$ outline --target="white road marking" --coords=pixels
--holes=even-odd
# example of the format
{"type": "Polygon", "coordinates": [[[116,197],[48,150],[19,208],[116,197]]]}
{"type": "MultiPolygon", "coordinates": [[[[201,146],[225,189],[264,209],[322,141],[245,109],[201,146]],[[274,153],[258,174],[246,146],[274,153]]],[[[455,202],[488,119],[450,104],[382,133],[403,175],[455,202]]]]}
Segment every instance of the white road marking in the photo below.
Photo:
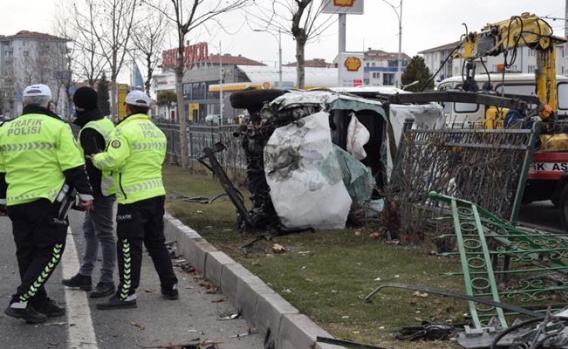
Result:
{"type": "MultiPolygon", "coordinates": [[[[80,348],[83,349],[98,349],[95,333],[89,307],[88,297],[88,293],[84,291],[71,289],[65,286],[66,307],[68,330],[68,349],[80,348]]],[[[73,276],[78,271],[80,266],[79,257],[76,248],[71,229],[69,227],[66,242],[66,246],[61,263],[63,278],[67,279],[73,276]]]]}

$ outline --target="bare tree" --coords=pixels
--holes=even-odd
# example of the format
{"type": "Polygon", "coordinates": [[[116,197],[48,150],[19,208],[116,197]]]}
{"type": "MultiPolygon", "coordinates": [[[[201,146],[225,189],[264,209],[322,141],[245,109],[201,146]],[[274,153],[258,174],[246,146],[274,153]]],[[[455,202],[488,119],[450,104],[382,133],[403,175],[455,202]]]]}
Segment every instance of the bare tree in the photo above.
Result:
{"type": "Polygon", "coordinates": [[[165,10],[156,5],[156,1],[152,0],[142,0],[145,4],[158,11],[163,13],[165,17],[175,25],[178,45],[177,49],[177,62],[175,70],[176,74],[177,112],[180,123],[180,146],[181,168],[188,168],[187,139],[187,121],[186,116],[180,113],[184,105],[182,83],[183,77],[187,68],[185,57],[185,50],[186,36],[199,27],[207,28],[207,24],[211,22],[222,28],[222,24],[218,20],[219,16],[231,11],[241,8],[250,1],[246,0],[192,0],[186,1],[186,7],[183,0],[167,0],[165,10]]]}
{"type": "Polygon", "coordinates": [[[142,23],[133,30],[132,37],[133,45],[143,58],[147,74],[145,82],[145,89],[147,94],[150,95],[150,90],[153,74],[161,58],[161,54],[166,36],[169,22],[164,17],[165,10],[161,10],[146,16],[147,20],[142,23]]]}
{"type": "Polygon", "coordinates": [[[12,117],[16,115],[17,109],[15,106],[16,96],[15,90],[16,92],[17,79],[15,74],[15,70],[13,65],[4,64],[1,68],[0,73],[0,114],[8,115],[12,117]]]}
{"type": "Polygon", "coordinates": [[[72,27],[68,25],[69,20],[67,11],[57,11],[54,26],[54,32],[56,36],[67,39],[67,42],[65,46],[59,46],[54,55],[58,56],[57,69],[55,76],[57,87],[57,100],[59,100],[59,95],[63,89],[66,97],[65,102],[66,109],[65,116],[71,116],[66,113],[70,113],[69,107],[71,104],[71,88],[73,85],[74,80],[73,73],[73,66],[75,62],[76,52],[76,43],[70,39],[74,34],[72,27]]]}
{"type": "Polygon", "coordinates": [[[55,69],[53,71],[54,83],[56,87],[54,90],[54,100],[61,104],[59,110],[64,118],[69,119],[70,113],[69,107],[71,102],[71,94],[70,88],[73,83],[71,67],[72,57],[68,49],[67,45],[60,45],[52,47],[51,51],[52,52],[51,59],[55,69]],[[62,98],[61,94],[64,94],[64,98],[62,98]]]}
{"type": "Polygon", "coordinates": [[[62,24],[63,30],[69,33],[68,35],[74,39],[71,48],[74,57],[72,64],[74,75],[79,79],[86,81],[89,86],[93,87],[100,78],[103,72],[108,66],[107,61],[103,59],[102,48],[98,43],[97,37],[95,35],[95,23],[98,19],[94,4],[89,2],[73,2],[70,11],[67,3],[59,5],[65,7],[68,11],[58,11],[58,14],[63,17],[59,20],[62,24]]]}
{"type": "Polygon", "coordinates": [[[297,81],[296,86],[301,89],[305,87],[305,47],[307,43],[315,40],[323,34],[336,20],[330,15],[322,15],[324,1],[304,0],[256,0],[258,13],[252,12],[247,15],[247,19],[251,27],[255,28],[262,27],[269,31],[275,33],[279,31],[285,34],[292,36],[296,42],[297,81]]]}
{"type": "Polygon", "coordinates": [[[85,37],[93,40],[87,41],[87,48],[92,49],[92,54],[93,60],[86,60],[93,65],[96,56],[100,54],[106,65],[110,70],[111,92],[111,109],[113,116],[117,116],[117,88],[116,84],[118,75],[122,67],[129,49],[128,47],[135,24],[135,15],[137,7],[137,0],[79,0],[75,3],[77,11],[86,10],[88,14],[85,16],[80,14],[81,20],[77,20],[77,26],[82,32],[85,37]]]}

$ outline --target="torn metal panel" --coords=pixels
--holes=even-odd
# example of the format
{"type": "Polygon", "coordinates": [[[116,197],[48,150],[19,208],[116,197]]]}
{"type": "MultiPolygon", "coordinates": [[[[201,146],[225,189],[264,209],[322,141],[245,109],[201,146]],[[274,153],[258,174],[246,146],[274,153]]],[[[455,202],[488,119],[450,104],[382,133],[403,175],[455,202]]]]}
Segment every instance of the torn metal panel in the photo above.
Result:
{"type": "Polygon", "coordinates": [[[365,203],[369,200],[373,191],[373,187],[375,180],[370,169],[364,165],[338,146],[334,146],[335,151],[339,165],[341,169],[342,173],[343,182],[353,202],[359,207],[363,207],[365,203]]]}
{"type": "MultiPolygon", "coordinates": [[[[429,103],[429,104],[419,105],[401,105],[393,104],[389,105],[389,120],[393,130],[392,135],[388,136],[394,138],[394,144],[399,145],[396,147],[400,149],[401,137],[404,131],[404,126],[405,122],[412,122],[412,129],[426,130],[439,129],[443,129],[445,122],[445,117],[443,109],[438,103],[429,103]]],[[[387,157],[388,176],[391,177],[391,169],[393,169],[394,165],[391,157],[387,157]]],[[[388,148],[389,155],[391,151],[389,142],[385,142],[388,148]]]]}
{"type": "Polygon", "coordinates": [[[351,110],[357,112],[364,110],[371,110],[377,113],[386,121],[387,119],[382,103],[378,101],[350,95],[344,95],[334,92],[317,90],[315,91],[291,91],[271,101],[270,105],[276,105],[280,110],[301,105],[320,105],[322,110],[351,110]]]}

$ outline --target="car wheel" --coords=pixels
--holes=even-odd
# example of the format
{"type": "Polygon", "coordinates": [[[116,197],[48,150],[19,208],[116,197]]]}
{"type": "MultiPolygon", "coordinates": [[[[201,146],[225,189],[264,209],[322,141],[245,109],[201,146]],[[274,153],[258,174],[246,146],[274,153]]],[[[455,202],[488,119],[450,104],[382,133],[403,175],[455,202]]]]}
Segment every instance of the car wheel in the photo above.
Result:
{"type": "Polygon", "coordinates": [[[271,101],[276,98],[286,93],[287,92],[283,90],[273,89],[264,89],[262,90],[246,90],[232,93],[230,97],[231,107],[238,109],[247,109],[250,115],[257,112],[262,108],[263,103],[267,101],[271,101]]]}

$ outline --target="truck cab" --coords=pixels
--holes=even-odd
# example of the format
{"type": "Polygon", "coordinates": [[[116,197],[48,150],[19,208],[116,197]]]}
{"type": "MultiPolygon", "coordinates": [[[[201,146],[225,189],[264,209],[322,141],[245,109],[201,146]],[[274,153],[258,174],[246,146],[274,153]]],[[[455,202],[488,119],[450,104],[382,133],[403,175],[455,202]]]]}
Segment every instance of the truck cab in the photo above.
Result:
{"type": "MultiPolygon", "coordinates": [[[[497,96],[533,96],[536,98],[535,78],[534,74],[509,73],[493,73],[489,74],[478,74],[475,77],[479,90],[485,93],[491,93],[497,96]]],[[[486,115],[487,106],[471,103],[462,103],[446,102],[443,104],[446,117],[446,122],[449,126],[462,127],[472,127],[483,121],[486,115]]],[[[568,120],[568,77],[560,75],[556,76],[558,96],[558,105],[557,116],[559,120],[568,120]]],[[[465,79],[461,76],[447,78],[438,84],[437,89],[441,91],[457,90],[461,90],[465,79]]]]}

